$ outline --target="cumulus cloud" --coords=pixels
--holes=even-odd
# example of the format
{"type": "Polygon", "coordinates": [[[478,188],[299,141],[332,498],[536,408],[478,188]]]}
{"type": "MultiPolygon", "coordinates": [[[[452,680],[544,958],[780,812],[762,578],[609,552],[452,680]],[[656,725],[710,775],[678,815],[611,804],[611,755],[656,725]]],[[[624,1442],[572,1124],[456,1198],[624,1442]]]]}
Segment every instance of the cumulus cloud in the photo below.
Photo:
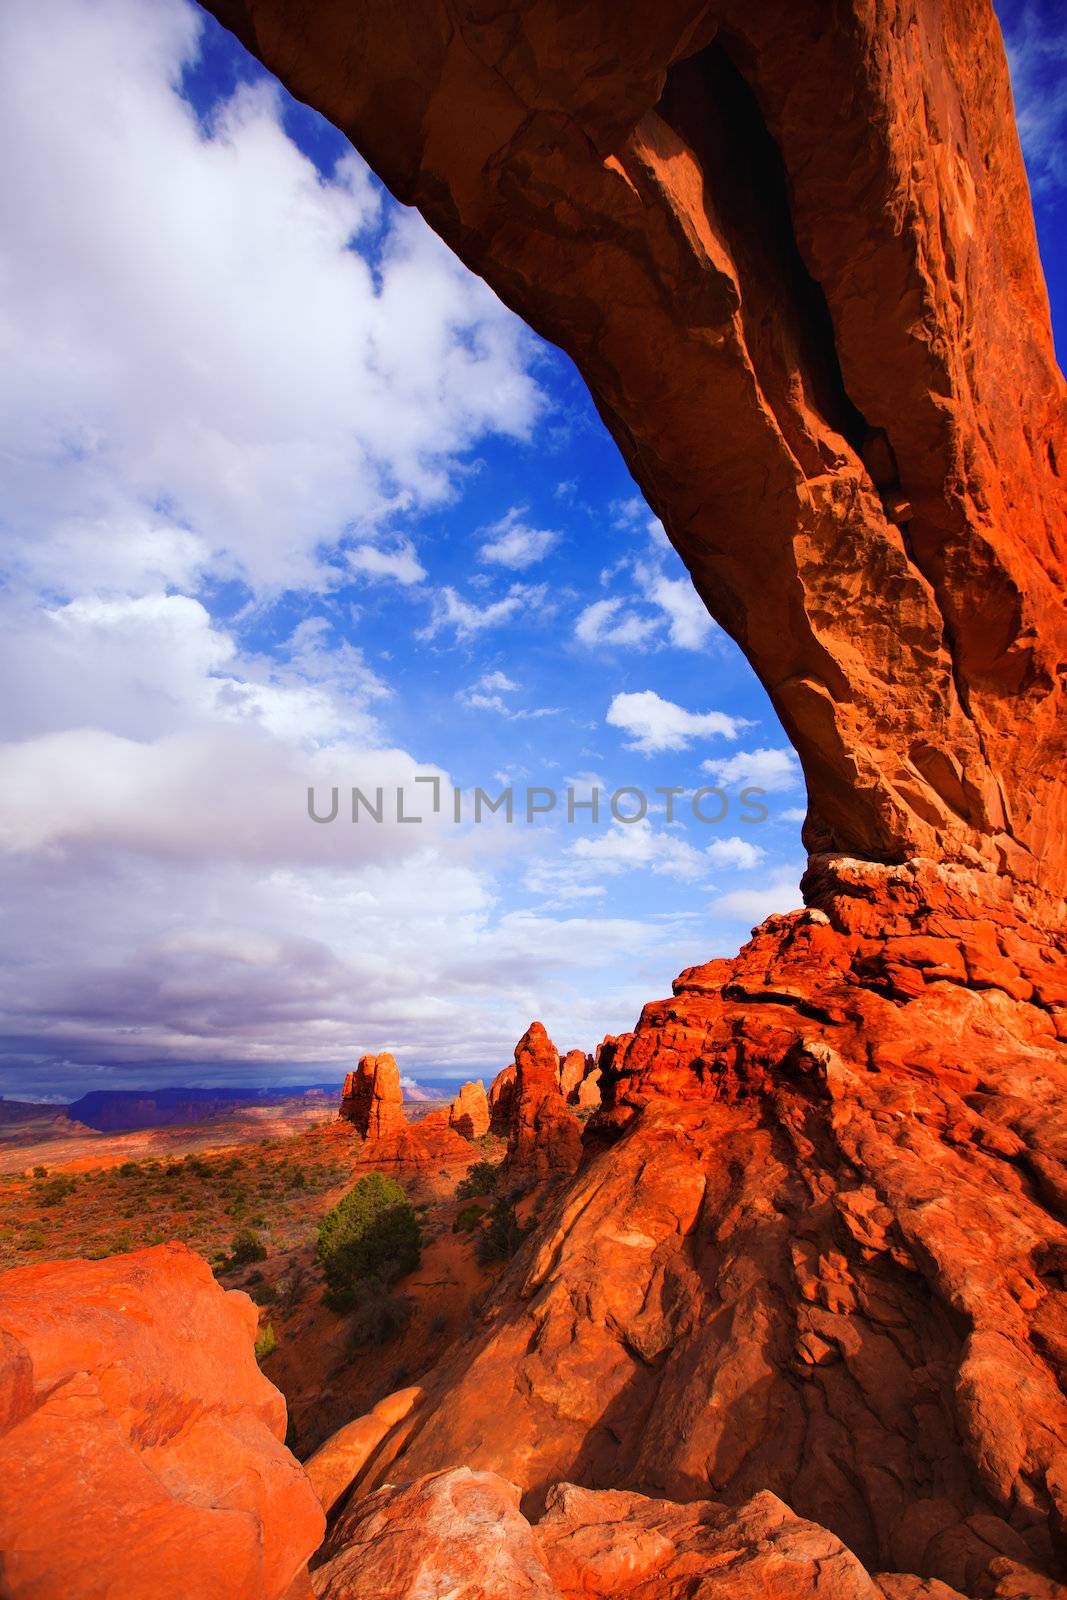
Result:
{"type": "Polygon", "coordinates": [[[695,740],[715,736],[734,739],[748,722],[719,711],[691,712],[659,696],[654,690],[615,694],[606,714],[607,723],[633,736],[627,743],[627,748],[650,754],[663,751],[687,749],[695,740]]]}
{"type": "Polygon", "coordinates": [[[1056,0],[1008,0],[998,8],[1005,38],[1020,138],[1035,200],[1052,202],[1067,185],[1067,150],[1064,143],[1067,130],[1067,20],[1056,0]]]}
{"type": "Polygon", "coordinates": [[[635,611],[625,608],[622,599],[614,598],[593,602],[582,610],[575,625],[575,638],[581,643],[588,646],[602,645],[641,648],[653,638],[657,630],[655,619],[639,616],[635,611]]]}
{"type": "Polygon", "coordinates": [[[558,543],[560,536],[557,531],[532,527],[523,520],[525,508],[512,508],[501,520],[482,531],[488,536],[480,547],[481,561],[514,569],[523,569],[541,560],[558,543]]]}
{"type": "Polygon", "coordinates": [[[799,887],[801,868],[782,867],[776,870],[769,882],[759,886],[748,886],[730,891],[715,898],[710,907],[712,915],[720,918],[744,920],[755,926],[770,915],[801,908],[803,902],[799,887]]]}
{"type": "Polygon", "coordinates": [[[679,578],[668,578],[661,568],[650,563],[638,563],[635,569],[636,580],[648,603],[659,609],[665,620],[670,644],[677,648],[699,650],[705,648],[717,627],[687,575],[679,578]]]}
{"type": "Polygon", "coordinates": [[[431,619],[419,636],[426,639],[434,638],[442,629],[451,628],[457,641],[465,641],[480,633],[500,626],[527,612],[534,612],[544,604],[548,590],[542,585],[536,586],[513,584],[502,598],[482,606],[463,598],[454,587],[446,585],[434,596],[431,619]]]}
{"type": "Polygon", "coordinates": [[[686,882],[693,882],[707,874],[707,864],[700,851],[681,838],[667,831],[657,830],[646,818],[630,823],[613,822],[609,830],[594,837],[583,837],[575,841],[570,853],[574,861],[599,873],[609,875],[624,871],[640,869],[686,882]]]}
{"type": "Polygon", "coordinates": [[[723,785],[739,784],[759,787],[768,791],[784,790],[796,786],[801,778],[800,767],[793,751],[786,746],[743,751],[724,758],[710,758],[701,762],[701,769],[723,785]]]}
{"type": "Polygon", "coordinates": [[[705,854],[715,866],[749,870],[758,867],[765,857],[766,852],[759,846],[738,836],[732,836],[715,840],[705,848],[705,854]]]}
{"type": "Polygon", "coordinates": [[[487,711],[507,716],[512,719],[535,719],[558,714],[560,707],[523,708],[505,701],[502,695],[516,692],[520,686],[501,671],[495,670],[482,675],[477,682],[458,692],[457,697],[461,703],[470,709],[487,711]]]}
{"type": "Polygon", "coordinates": [[[110,0],[91,7],[68,0],[14,0],[0,15],[0,100],[3,311],[0,320],[6,378],[0,410],[4,438],[9,561],[16,574],[62,591],[189,583],[208,568],[230,572],[257,587],[324,585],[332,578],[328,552],[348,531],[449,497],[457,458],[488,431],[525,436],[538,410],[540,395],[528,371],[530,337],[481,282],[462,268],[417,215],[390,205],[353,152],[324,180],[283,130],[278,90],[264,82],[240,87],[204,128],[175,88],[197,52],[202,18],[186,0],[110,0]]]}
{"type": "Polygon", "coordinates": [[[705,649],[718,629],[686,573],[671,577],[667,567],[681,567],[660,522],[649,514],[647,505],[637,497],[611,503],[607,513],[613,527],[625,534],[645,534],[646,541],[642,549],[625,551],[613,564],[601,570],[600,581],[606,587],[629,575],[633,585],[631,592],[592,603],[580,613],[574,637],[582,644],[623,646],[638,650],[658,649],[667,644],[675,648],[699,651],[705,649]]]}
{"type": "Polygon", "coordinates": [[[366,543],[360,544],[345,551],[345,557],[349,566],[355,571],[372,578],[389,578],[402,585],[418,584],[427,577],[427,572],[418,559],[410,541],[403,541],[390,549],[366,543]]]}

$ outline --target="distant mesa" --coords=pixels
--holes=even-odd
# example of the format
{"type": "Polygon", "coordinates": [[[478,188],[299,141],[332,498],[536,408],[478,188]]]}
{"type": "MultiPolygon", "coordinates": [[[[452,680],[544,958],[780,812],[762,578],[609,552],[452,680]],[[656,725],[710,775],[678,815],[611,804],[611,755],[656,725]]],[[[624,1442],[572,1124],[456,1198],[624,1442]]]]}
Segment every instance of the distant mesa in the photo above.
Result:
{"type": "MultiPolygon", "coordinates": [[[[241,1088],[175,1086],[156,1089],[111,1089],[90,1091],[65,1108],[70,1119],[96,1131],[110,1133],[141,1131],[169,1126],[199,1123],[215,1117],[229,1116],[248,1107],[266,1105],[294,1097],[312,1099],[324,1097],[326,1086],[280,1086],[241,1088]]],[[[35,1113],[40,1116],[46,1108],[58,1111],[60,1107],[40,1108],[35,1113]]]]}
{"type": "Polygon", "coordinates": [[[92,1090],[67,1107],[70,1118],[100,1132],[136,1131],[205,1120],[213,1116],[225,1115],[262,1097],[258,1091],[218,1088],[174,1088],[154,1090],[92,1090]]]}
{"type": "Polygon", "coordinates": [[[41,1117],[67,1115],[67,1107],[57,1103],[35,1102],[6,1099],[0,1095],[0,1125],[10,1125],[35,1120],[41,1117]]]}

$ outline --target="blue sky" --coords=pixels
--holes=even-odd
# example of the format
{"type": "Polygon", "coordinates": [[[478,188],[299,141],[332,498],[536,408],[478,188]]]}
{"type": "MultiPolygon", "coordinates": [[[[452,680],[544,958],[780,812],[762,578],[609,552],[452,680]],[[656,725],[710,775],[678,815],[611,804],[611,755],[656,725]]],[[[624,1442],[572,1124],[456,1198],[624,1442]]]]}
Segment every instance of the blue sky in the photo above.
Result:
{"type": "MultiPolygon", "coordinates": [[[[0,714],[1,1090],[54,1096],[112,1084],[323,1081],[362,1051],[390,1048],[420,1080],[495,1072],[534,1015],[565,1049],[627,1027],[684,965],[734,951],[765,913],[797,904],[803,787],[773,712],[740,653],[704,613],[566,358],[528,332],[378,185],[336,131],[290,99],[188,0],[18,0],[2,17],[3,204],[11,225],[0,261],[9,388],[0,666],[10,690],[0,714]],[[536,786],[601,792],[602,820],[405,825],[308,821],[305,791],[403,786],[417,806],[418,773],[465,790],[536,786]],[[715,786],[729,798],[720,824],[696,822],[684,794],[669,822],[656,786],[715,786]],[[611,822],[607,793],[637,785],[654,803],[640,824],[611,822]],[[766,821],[745,822],[738,797],[747,783],[765,789],[766,821]]],[[[1054,250],[1061,188],[1062,43],[1032,5],[1013,15],[1013,55],[1046,254],[1054,250]]]]}

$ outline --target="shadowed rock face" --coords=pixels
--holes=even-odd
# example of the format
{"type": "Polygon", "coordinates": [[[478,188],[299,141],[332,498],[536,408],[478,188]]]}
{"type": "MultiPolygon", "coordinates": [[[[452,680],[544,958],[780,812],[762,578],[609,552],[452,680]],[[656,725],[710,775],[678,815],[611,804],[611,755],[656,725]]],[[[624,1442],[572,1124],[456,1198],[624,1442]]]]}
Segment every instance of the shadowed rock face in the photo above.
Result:
{"type": "Polygon", "coordinates": [[[344,130],[400,199],[417,205],[443,238],[537,329],[573,355],[623,453],[716,618],[740,643],[767,689],[802,760],[809,790],[808,850],[897,863],[915,855],[981,866],[1034,886],[1048,920],[1064,887],[1063,705],[1064,387],[1056,366],[1000,35],[988,0],[906,0],[892,9],[809,0],[665,0],[653,14],[636,0],[546,0],[503,10],[470,1],[215,0],[212,8],[285,83],[344,130]]]}

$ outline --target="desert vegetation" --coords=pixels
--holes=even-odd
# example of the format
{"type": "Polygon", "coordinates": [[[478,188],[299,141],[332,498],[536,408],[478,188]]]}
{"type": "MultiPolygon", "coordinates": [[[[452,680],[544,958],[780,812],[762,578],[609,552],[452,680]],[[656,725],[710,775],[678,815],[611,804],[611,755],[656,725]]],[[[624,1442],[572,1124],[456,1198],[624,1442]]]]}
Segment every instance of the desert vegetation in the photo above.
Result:
{"type": "Polygon", "coordinates": [[[294,1248],[313,1239],[325,1198],[345,1180],[351,1169],[352,1133],[331,1123],[290,1137],[229,1150],[54,1173],[39,1165],[29,1173],[0,1178],[0,1268],[39,1260],[84,1256],[95,1259],[170,1240],[182,1240],[221,1270],[251,1265],[270,1254],[294,1248]]]}

